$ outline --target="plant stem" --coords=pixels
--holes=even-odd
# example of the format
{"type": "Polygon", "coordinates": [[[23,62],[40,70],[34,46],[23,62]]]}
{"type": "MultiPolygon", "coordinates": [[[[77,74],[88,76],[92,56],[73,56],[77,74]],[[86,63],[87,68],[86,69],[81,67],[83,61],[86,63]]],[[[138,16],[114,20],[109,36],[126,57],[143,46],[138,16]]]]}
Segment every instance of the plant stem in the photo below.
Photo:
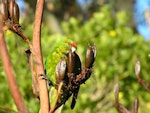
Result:
{"type": "Polygon", "coordinates": [[[13,97],[15,103],[17,107],[19,113],[28,113],[28,111],[23,101],[23,99],[18,87],[15,77],[14,72],[14,70],[12,66],[8,52],[4,38],[4,34],[2,24],[2,22],[0,22],[0,52],[1,56],[4,69],[4,70],[6,74],[7,78],[11,93],[13,97]]]}
{"type": "MultiPolygon", "coordinates": [[[[41,48],[41,25],[43,13],[44,4],[44,0],[37,0],[36,10],[35,15],[34,25],[33,36],[33,47],[31,51],[32,52],[33,62],[35,66],[36,73],[39,75],[40,74],[44,75],[45,73],[44,74],[44,69],[42,57],[41,48]]],[[[47,83],[45,79],[41,79],[41,78],[42,77],[38,76],[39,89],[40,103],[40,113],[48,113],[50,108],[49,97],[47,85],[47,83]]]]}

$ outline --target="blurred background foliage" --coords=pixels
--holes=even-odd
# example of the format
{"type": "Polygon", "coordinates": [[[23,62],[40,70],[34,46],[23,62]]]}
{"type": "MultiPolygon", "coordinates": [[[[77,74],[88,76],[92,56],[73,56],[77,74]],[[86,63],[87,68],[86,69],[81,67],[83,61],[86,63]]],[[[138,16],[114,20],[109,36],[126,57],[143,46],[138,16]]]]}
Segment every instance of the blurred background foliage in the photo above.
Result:
{"type": "MultiPolygon", "coordinates": [[[[44,62],[50,50],[54,45],[56,41],[64,37],[70,38],[77,42],[78,47],[77,52],[80,56],[84,65],[84,61],[86,50],[88,44],[95,44],[97,48],[97,55],[96,60],[91,78],[84,84],[82,86],[80,90],[75,108],[71,111],[70,106],[71,100],[68,101],[63,109],[62,113],[66,113],[70,112],[75,113],[118,113],[114,107],[114,87],[116,83],[120,83],[120,102],[124,105],[129,109],[130,109],[135,98],[138,95],[140,103],[139,109],[139,113],[147,113],[150,109],[150,99],[149,97],[150,93],[140,86],[137,82],[134,70],[135,61],[140,60],[141,62],[141,72],[142,78],[149,82],[150,79],[149,74],[149,70],[150,66],[149,63],[150,59],[148,56],[150,52],[150,47],[149,49],[150,41],[148,40],[145,41],[143,37],[139,35],[135,29],[135,25],[133,21],[132,14],[132,10],[131,3],[134,1],[130,0],[122,1],[122,3],[116,0],[108,1],[110,0],[94,0],[83,7],[78,4],[76,0],[54,0],[46,0],[45,9],[42,27],[42,50],[44,62]],[[119,7],[118,3],[121,3],[120,7],[119,7]]],[[[34,96],[32,91],[31,78],[31,74],[25,53],[25,51],[29,46],[21,40],[22,39],[8,30],[5,34],[5,38],[10,55],[17,81],[18,85],[23,96],[30,113],[37,113],[39,109],[39,102],[34,96]]],[[[24,12],[20,21],[24,34],[32,40],[33,25],[35,6],[35,1],[25,0],[24,3],[25,8],[24,12]]],[[[1,60],[0,61],[0,106],[11,108],[16,110],[15,105],[11,96],[6,77],[2,67],[1,60]]],[[[0,109],[0,113],[7,113],[5,112],[0,109]]]]}

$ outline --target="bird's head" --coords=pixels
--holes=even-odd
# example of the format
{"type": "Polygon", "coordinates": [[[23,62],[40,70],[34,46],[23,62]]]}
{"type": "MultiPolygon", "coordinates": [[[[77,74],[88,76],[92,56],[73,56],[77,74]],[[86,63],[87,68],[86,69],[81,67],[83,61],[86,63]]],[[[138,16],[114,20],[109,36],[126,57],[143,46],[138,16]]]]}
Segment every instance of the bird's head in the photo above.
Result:
{"type": "Polygon", "coordinates": [[[70,49],[68,49],[72,51],[70,52],[75,52],[77,50],[77,46],[75,42],[71,40],[69,40],[65,41],[65,42],[70,49]]]}
{"type": "Polygon", "coordinates": [[[77,50],[77,46],[75,42],[67,42],[70,47],[72,52],[75,52],[77,50]]]}

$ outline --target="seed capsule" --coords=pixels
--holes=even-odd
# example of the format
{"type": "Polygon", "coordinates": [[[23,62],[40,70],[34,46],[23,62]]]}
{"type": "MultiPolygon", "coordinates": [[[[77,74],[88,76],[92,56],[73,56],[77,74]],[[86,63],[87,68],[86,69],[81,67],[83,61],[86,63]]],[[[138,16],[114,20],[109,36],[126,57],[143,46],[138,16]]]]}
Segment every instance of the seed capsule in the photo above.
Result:
{"type": "Polygon", "coordinates": [[[2,0],[2,1],[6,6],[8,10],[8,0],[2,0]]]}
{"type": "Polygon", "coordinates": [[[75,62],[75,54],[71,51],[69,51],[68,56],[68,73],[73,73],[74,72],[75,62]]]}
{"type": "Polygon", "coordinates": [[[8,6],[3,0],[0,4],[0,14],[2,17],[3,21],[7,20],[8,18],[8,6]]]}
{"type": "Polygon", "coordinates": [[[96,47],[94,46],[88,46],[86,54],[85,67],[87,68],[91,68],[92,67],[95,60],[96,54],[96,47]]]}
{"type": "Polygon", "coordinates": [[[63,80],[66,73],[66,64],[67,66],[65,58],[62,58],[58,63],[56,67],[56,72],[55,70],[56,76],[56,83],[59,83],[63,80]]]}
{"type": "Polygon", "coordinates": [[[2,3],[4,3],[5,9],[5,15],[7,21],[8,18],[8,14],[9,16],[8,11],[8,0],[2,0],[2,3]]]}
{"type": "Polygon", "coordinates": [[[14,3],[13,8],[13,16],[12,17],[14,25],[15,24],[19,24],[19,18],[20,14],[18,4],[16,3],[14,3]]]}
{"type": "Polygon", "coordinates": [[[11,0],[10,0],[9,5],[9,14],[11,19],[13,19],[13,9],[15,1],[11,0]]]}

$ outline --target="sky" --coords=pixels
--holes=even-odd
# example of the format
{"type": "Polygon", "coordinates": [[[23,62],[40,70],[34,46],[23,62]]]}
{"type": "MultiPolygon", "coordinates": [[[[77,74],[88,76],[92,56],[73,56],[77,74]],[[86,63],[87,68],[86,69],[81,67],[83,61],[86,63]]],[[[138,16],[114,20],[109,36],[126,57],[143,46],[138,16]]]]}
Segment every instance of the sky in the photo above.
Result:
{"type": "Polygon", "coordinates": [[[143,35],[145,40],[149,39],[150,37],[150,30],[146,22],[145,15],[144,17],[145,13],[145,10],[148,9],[150,13],[150,0],[135,0],[134,9],[134,13],[133,13],[136,24],[137,31],[142,35],[143,35]]]}
{"type": "Polygon", "coordinates": [[[18,3],[19,7],[19,8],[23,10],[24,6],[24,0],[17,0],[16,2],[18,3]]]}

